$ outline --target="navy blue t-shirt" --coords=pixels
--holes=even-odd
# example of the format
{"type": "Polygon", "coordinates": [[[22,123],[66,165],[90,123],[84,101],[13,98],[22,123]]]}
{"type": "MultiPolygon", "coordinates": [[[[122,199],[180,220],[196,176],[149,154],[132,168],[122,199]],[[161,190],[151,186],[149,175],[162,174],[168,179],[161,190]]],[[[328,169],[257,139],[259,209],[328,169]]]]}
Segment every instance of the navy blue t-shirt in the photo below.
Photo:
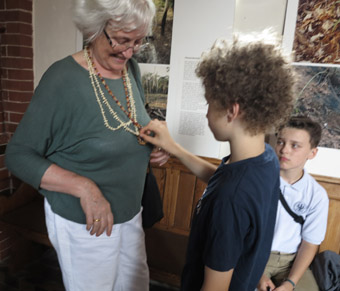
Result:
{"type": "Polygon", "coordinates": [[[263,272],[270,253],[279,196],[279,164],[276,156],[272,148],[266,144],[265,152],[259,156],[229,164],[225,164],[229,157],[224,158],[215,173],[211,178],[203,195],[196,208],[192,224],[187,252],[187,260],[182,275],[181,290],[189,291],[200,290],[204,280],[204,267],[207,266],[214,270],[223,272],[234,268],[234,270],[229,290],[240,291],[254,290],[263,272]]]}

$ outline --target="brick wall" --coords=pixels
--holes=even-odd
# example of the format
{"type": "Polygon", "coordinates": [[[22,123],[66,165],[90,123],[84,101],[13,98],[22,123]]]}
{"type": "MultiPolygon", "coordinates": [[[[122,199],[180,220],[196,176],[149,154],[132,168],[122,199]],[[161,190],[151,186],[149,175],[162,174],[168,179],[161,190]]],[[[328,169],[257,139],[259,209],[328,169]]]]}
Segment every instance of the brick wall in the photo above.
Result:
{"type": "MultiPolygon", "coordinates": [[[[32,22],[32,0],[0,0],[0,99],[0,195],[10,195],[19,182],[19,181],[12,177],[6,168],[4,162],[4,153],[8,142],[11,136],[14,132],[24,113],[32,97],[34,87],[33,72],[32,22]]],[[[8,256],[8,251],[10,247],[9,238],[0,228],[0,261],[8,256]]]]}

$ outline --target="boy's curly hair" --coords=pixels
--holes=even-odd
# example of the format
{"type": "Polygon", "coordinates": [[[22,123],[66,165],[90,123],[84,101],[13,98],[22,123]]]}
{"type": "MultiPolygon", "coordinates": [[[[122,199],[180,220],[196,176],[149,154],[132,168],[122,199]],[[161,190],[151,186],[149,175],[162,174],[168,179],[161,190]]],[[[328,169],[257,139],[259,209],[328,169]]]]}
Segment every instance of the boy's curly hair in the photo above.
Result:
{"type": "Polygon", "coordinates": [[[229,109],[233,104],[238,103],[240,108],[240,114],[246,130],[254,135],[258,133],[265,132],[283,123],[289,116],[292,111],[294,100],[295,75],[291,66],[289,58],[282,52],[273,33],[266,31],[262,37],[258,35],[253,35],[253,40],[250,34],[244,41],[240,36],[229,45],[228,41],[221,39],[215,42],[211,50],[202,55],[201,61],[196,69],[197,76],[201,78],[205,89],[205,97],[208,103],[213,103],[222,109],[229,109]]]}

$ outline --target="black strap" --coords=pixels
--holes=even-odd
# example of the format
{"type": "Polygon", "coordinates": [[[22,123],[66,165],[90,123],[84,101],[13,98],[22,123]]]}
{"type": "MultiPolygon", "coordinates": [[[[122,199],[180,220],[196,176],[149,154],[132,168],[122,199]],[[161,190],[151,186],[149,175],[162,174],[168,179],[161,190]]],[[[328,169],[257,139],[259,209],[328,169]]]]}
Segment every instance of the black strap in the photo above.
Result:
{"type": "Polygon", "coordinates": [[[303,225],[305,220],[304,219],[303,217],[298,215],[294,212],[291,210],[286,201],[280,189],[280,200],[282,204],[286,210],[294,219],[294,221],[301,224],[301,226],[303,225]]]}

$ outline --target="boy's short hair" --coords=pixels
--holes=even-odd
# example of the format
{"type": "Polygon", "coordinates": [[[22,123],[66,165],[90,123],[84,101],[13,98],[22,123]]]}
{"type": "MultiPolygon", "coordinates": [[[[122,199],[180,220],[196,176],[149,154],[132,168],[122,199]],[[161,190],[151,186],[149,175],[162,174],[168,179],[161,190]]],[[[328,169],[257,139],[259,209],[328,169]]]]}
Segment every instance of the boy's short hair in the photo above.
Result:
{"type": "Polygon", "coordinates": [[[240,36],[236,38],[230,43],[224,39],[217,40],[210,50],[202,55],[201,61],[196,69],[197,76],[201,78],[205,89],[205,97],[208,103],[213,103],[222,109],[228,109],[235,103],[239,103],[241,117],[246,130],[252,134],[256,134],[262,132],[266,132],[270,129],[274,128],[286,121],[289,117],[292,111],[294,100],[295,75],[288,56],[285,56],[278,43],[278,40],[273,33],[266,31],[264,33],[244,36],[245,41],[240,36]]]}
{"type": "Polygon", "coordinates": [[[288,121],[288,122],[281,126],[280,125],[279,131],[280,131],[285,128],[292,128],[304,130],[309,134],[310,138],[310,142],[311,148],[316,148],[318,145],[321,139],[322,133],[322,129],[319,123],[314,121],[310,118],[306,116],[292,116],[288,121]]]}

